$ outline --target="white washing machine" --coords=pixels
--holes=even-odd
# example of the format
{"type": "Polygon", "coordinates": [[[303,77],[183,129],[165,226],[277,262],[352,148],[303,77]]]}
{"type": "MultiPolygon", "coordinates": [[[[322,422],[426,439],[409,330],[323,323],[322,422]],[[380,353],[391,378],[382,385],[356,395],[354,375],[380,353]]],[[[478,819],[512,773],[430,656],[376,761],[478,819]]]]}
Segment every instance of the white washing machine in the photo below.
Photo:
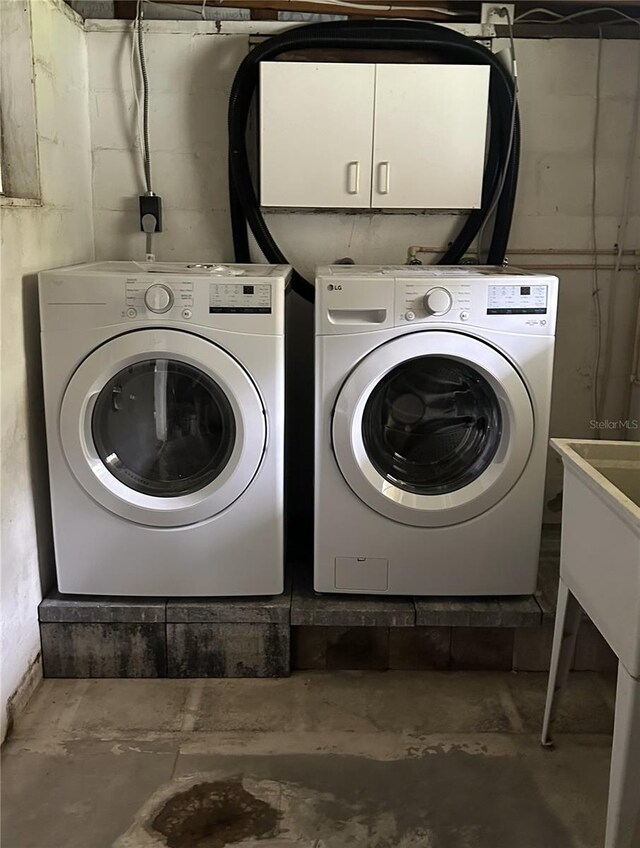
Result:
{"type": "Polygon", "coordinates": [[[290,269],[283,266],[222,266],[104,262],[41,272],[39,283],[46,418],[54,536],[59,590],[68,593],[162,596],[215,596],[276,594],[283,590],[284,326],[284,292],[290,269]]]}
{"type": "Polygon", "coordinates": [[[513,269],[482,267],[378,267],[334,266],[317,269],[316,295],[315,587],[317,591],[433,595],[516,595],[534,592],[537,573],[547,452],[558,279],[513,269]]]}

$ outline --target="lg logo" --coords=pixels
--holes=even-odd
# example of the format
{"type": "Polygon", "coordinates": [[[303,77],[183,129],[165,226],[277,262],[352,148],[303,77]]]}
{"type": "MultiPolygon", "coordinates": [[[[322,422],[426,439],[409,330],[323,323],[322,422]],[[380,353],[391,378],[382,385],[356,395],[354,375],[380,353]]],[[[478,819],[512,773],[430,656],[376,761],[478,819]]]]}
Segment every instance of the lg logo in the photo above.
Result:
{"type": "Polygon", "coordinates": [[[343,288],[341,284],[329,284],[326,288],[330,291],[342,291],[342,287],[343,288]]]}

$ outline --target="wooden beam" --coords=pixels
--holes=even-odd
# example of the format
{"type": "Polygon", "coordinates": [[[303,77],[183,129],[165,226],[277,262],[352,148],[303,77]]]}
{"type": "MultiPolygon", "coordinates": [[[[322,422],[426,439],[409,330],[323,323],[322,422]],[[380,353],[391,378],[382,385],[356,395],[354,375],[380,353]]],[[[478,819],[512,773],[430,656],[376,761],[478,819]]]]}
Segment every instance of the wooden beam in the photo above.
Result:
{"type": "Polygon", "coordinates": [[[278,20],[278,12],[275,10],[266,9],[251,9],[250,14],[251,20],[278,20]]]}
{"type": "Polygon", "coordinates": [[[117,19],[134,20],[136,13],[136,0],[114,0],[114,18],[117,19]]]}
{"type": "MultiPolygon", "coordinates": [[[[211,8],[250,9],[252,19],[275,20],[278,11],[291,11],[321,14],[342,14],[354,17],[372,17],[398,17],[398,12],[407,7],[418,9],[402,15],[414,18],[456,20],[453,16],[447,14],[448,11],[455,11],[460,14],[460,18],[475,20],[479,18],[480,3],[476,1],[460,0],[400,0],[349,0],[350,5],[343,7],[317,0],[310,2],[303,0],[207,0],[207,6],[211,8]],[[443,13],[433,10],[440,7],[443,13]],[[374,12],[370,6],[378,7],[374,12]],[[456,9],[451,9],[454,4],[456,9]],[[424,10],[418,7],[424,6],[424,10]]],[[[155,2],[192,5],[198,0],[155,0],[155,2]]]]}

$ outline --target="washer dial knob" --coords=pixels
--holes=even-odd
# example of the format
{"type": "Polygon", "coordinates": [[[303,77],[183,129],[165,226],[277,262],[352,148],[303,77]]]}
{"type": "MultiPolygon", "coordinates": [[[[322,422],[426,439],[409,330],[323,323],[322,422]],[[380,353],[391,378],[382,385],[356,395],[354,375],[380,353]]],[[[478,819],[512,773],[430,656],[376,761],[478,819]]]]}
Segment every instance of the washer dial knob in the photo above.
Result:
{"type": "Polygon", "coordinates": [[[434,287],[427,291],[423,299],[425,309],[428,315],[443,315],[450,311],[453,304],[453,300],[449,291],[442,287],[434,287]]]}
{"type": "Polygon", "coordinates": [[[147,308],[152,312],[157,314],[161,314],[170,310],[173,304],[174,299],[172,290],[163,284],[154,284],[147,289],[144,296],[144,301],[147,308]]]}

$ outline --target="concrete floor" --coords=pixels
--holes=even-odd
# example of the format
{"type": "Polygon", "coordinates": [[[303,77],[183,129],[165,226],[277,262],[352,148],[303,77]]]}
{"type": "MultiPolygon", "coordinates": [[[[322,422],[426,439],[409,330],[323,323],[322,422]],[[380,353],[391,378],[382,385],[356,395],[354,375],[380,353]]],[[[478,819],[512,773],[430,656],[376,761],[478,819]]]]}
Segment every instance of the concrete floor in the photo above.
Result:
{"type": "Polygon", "coordinates": [[[43,683],[3,749],[2,788],[2,847],[9,848],[210,848],[262,846],[273,848],[361,848],[600,848],[603,838],[615,682],[593,674],[574,673],[559,719],[556,750],[543,750],[538,743],[546,681],[544,674],[448,672],[316,672],[279,680],[48,680],[43,683]]]}

